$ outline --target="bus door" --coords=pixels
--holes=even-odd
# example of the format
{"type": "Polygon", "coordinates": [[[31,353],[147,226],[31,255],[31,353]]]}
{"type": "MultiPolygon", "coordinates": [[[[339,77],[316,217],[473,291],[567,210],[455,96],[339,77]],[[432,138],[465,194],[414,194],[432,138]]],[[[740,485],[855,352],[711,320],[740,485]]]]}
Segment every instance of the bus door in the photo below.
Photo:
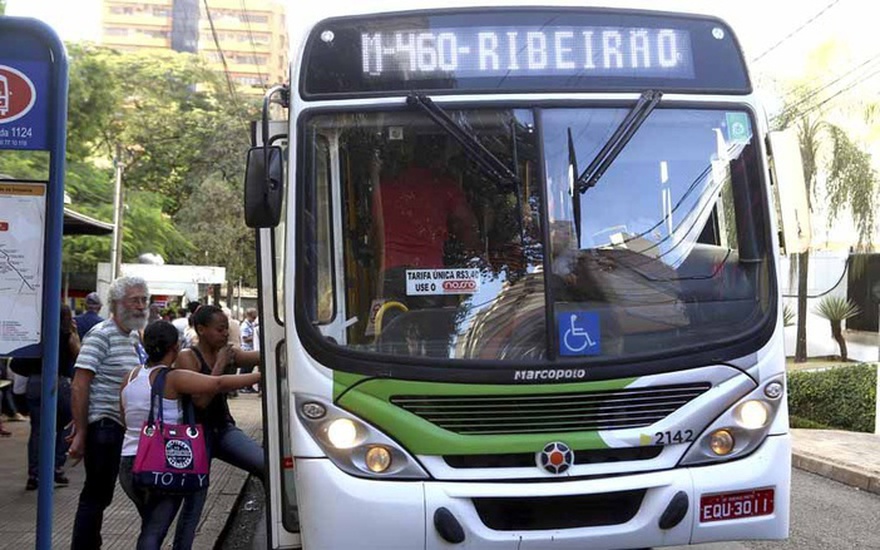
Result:
{"type": "MultiPolygon", "coordinates": [[[[249,225],[258,226],[256,240],[260,322],[259,343],[262,352],[263,386],[263,443],[266,457],[267,475],[265,482],[268,548],[301,548],[291,441],[291,395],[284,328],[286,323],[285,294],[293,291],[285,286],[287,261],[286,241],[287,219],[287,200],[282,198],[280,209],[280,220],[275,226],[261,227],[252,220],[247,220],[249,225]]],[[[283,175],[287,173],[288,144],[287,121],[271,121],[268,125],[268,145],[278,147],[283,169],[283,175]]],[[[256,123],[253,138],[253,146],[248,157],[248,178],[251,178],[252,164],[262,160],[262,125],[256,123]]],[[[285,188],[282,176],[280,194],[284,198],[285,188]]]]}

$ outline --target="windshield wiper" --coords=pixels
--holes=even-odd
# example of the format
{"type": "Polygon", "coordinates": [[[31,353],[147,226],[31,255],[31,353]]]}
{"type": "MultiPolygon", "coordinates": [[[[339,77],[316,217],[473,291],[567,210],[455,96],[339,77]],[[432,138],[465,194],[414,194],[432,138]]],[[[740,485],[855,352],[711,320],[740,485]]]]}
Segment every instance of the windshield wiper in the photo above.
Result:
{"type": "Polygon", "coordinates": [[[464,149],[477,163],[482,170],[495,179],[503,183],[512,184],[519,184],[519,177],[478,140],[464,129],[441,108],[428,97],[422,94],[412,93],[407,98],[407,104],[420,109],[439,126],[458,142],[464,149]]]}
{"type": "Polygon", "coordinates": [[[640,98],[616,129],[612,135],[586,169],[576,180],[574,187],[581,195],[595,185],[622,151],[646,119],[658,104],[662,95],[661,91],[647,90],[641,94],[640,98]]]}

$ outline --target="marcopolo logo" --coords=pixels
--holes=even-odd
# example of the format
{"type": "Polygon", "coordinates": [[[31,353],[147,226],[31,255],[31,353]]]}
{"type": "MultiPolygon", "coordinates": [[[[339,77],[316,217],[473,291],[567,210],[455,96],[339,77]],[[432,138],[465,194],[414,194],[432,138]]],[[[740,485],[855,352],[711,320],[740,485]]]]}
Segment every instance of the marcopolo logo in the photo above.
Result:
{"type": "Polygon", "coordinates": [[[185,441],[172,439],[166,442],[165,452],[166,460],[168,466],[175,469],[187,469],[191,467],[193,460],[193,452],[189,443],[185,441]]]}
{"type": "Polygon", "coordinates": [[[581,379],[585,378],[587,373],[585,369],[543,369],[541,370],[519,370],[514,372],[514,381],[564,380],[571,379],[581,379]]]}
{"type": "Polygon", "coordinates": [[[36,89],[30,78],[19,70],[5,65],[0,65],[0,124],[14,121],[26,115],[34,106],[36,99],[36,89]]]}

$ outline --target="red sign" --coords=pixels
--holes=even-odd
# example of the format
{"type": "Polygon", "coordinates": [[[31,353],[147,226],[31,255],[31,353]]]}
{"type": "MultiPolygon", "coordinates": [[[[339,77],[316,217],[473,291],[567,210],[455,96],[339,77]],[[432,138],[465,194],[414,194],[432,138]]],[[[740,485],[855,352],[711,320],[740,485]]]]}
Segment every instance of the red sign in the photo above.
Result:
{"type": "Polygon", "coordinates": [[[774,489],[763,489],[740,492],[709,495],[702,495],[700,501],[700,522],[702,523],[759,516],[770,515],[774,512],[774,489]]]}
{"type": "Polygon", "coordinates": [[[27,114],[34,105],[36,98],[36,92],[33,82],[23,73],[9,66],[0,65],[0,124],[10,122],[20,118],[27,114]]]}
{"type": "Polygon", "coordinates": [[[0,231],[4,231],[2,232],[8,231],[9,226],[8,222],[2,221],[0,221],[0,231]]]}
{"type": "Polygon", "coordinates": [[[444,291],[460,292],[461,293],[471,293],[476,291],[476,281],[472,280],[445,280],[442,284],[444,291]]]}

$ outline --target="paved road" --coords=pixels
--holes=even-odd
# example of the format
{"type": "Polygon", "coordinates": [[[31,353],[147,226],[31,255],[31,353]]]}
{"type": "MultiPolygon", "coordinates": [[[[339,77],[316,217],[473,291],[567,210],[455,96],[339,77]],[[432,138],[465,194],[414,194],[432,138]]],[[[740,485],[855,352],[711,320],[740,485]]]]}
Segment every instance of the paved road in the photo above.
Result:
{"type": "Polygon", "coordinates": [[[792,480],[791,538],[783,542],[758,542],[748,541],[737,543],[710,544],[675,548],[683,550],[834,550],[880,549],[880,496],[860,491],[833,481],[795,469],[792,480]]]}

